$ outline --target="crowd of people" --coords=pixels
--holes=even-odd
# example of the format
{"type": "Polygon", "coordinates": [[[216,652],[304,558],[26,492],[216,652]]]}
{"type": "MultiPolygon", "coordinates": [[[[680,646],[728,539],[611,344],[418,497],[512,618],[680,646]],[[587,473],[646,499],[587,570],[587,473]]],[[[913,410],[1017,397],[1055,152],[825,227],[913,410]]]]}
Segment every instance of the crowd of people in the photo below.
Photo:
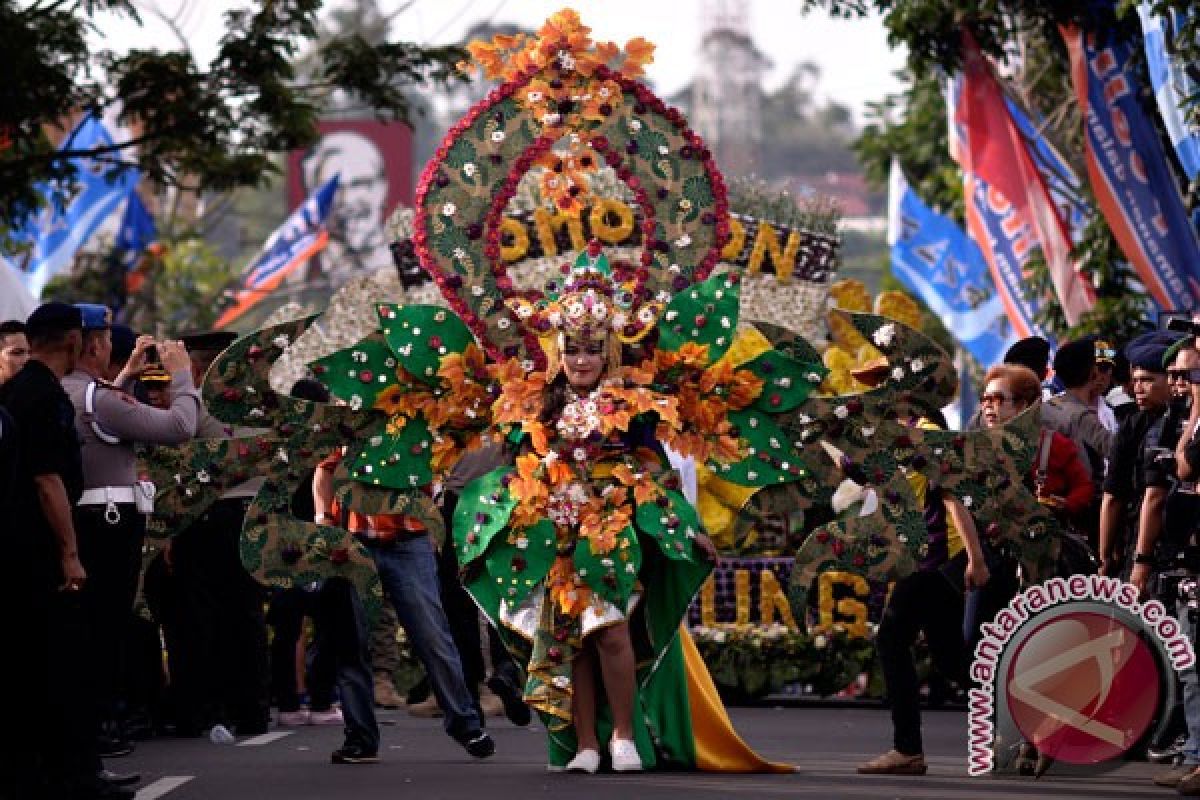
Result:
{"type": "MultiPolygon", "coordinates": [[[[238,552],[242,518],[262,479],[230,488],[204,515],[147,560],[146,516],[153,508],[155,489],[138,470],[139,449],[240,434],[208,414],[198,389],[212,361],[235,338],[231,333],[207,332],[161,341],[115,323],[104,305],[51,303],[40,306],[27,320],[0,323],[0,498],[10,510],[10,580],[4,582],[3,619],[21,646],[5,661],[19,713],[37,726],[4,749],[0,796],[27,798],[133,798],[140,775],[108,769],[107,762],[133,752],[136,740],[156,735],[205,736],[220,744],[267,732],[274,704],[279,725],[340,725],[346,731],[346,745],[333,754],[335,764],[377,761],[379,733],[374,706],[404,706],[395,684],[398,623],[426,670],[429,697],[411,705],[414,715],[444,717],[445,731],[473,757],[486,758],[495,751],[484,718],[503,714],[522,726],[532,717],[521,699],[517,666],[481,632],[477,610],[465,607],[455,565],[440,564],[425,531],[411,518],[355,515],[337,508],[328,478],[340,454],[334,453],[296,493],[293,513],[318,522],[333,521],[358,535],[377,563],[391,608],[369,629],[356,593],[346,581],[267,592],[243,569],[238,552]],[[309,619],[314,635],[311,648],[304,633],[309,619]]],[[[326,388],[308,378],[292,388],[296,396],[328,402],[326,388]]]]}
{"type": "MultiPolygon", "coordinates": [[[[105,767],[151,735],[206,736],[218,743],[267,732],[274,704],[279,725],[341,725],[347,738],[331,759],[344,765],[376,762],[380,736],[374,708],[404,706],[393,681],[398,625],[425,669],[429,695],[412,713],[442,716],[446,733],[476,759],[495,752],[485,717],[504,714],[519,726],[529,722],[520,669],[463,588],[453,546],[436,550],[420,521],[400,515],[365,516],[338,506],[331,477],[344,453],[332,452],[295,493],[293,514],[354,532],[376,564],[390,608],[370,628],[355,590],[344,580],[268,592],[243,571],[237,550],[243,515],[259,484],[255,479],[227,491],[207,513],[146,562],[146,514],[152,510],[155,490],[138,471],[138,449],[237,434],[207,413],[198,388],[207,369],[234,336],[214,331],[162,341],[116,324],[103,305],[41,305],[26,321],[0,323],[0,499],[10,511],[10,578],[2,583],[4,620],[22,645],[5,662],[19,717],[36,726],[5,750],[4,788],[18,798],[132,798],[139,777],[105,767]]],[[[977,413],[967,427],[994,428],[1037,405],[1042,424],[1027,485],[1065,530],[1061,570],[1121,576],[1175,608],[1185,631],[1196,629],[1195,564],[1196,475],[1200,473],[1200,352],[1194,332],[1155,331],[1119,347],[1094,337],[1061,343],[1053,357],[1044,339],[1024,339],[988,370],[977,413]]],[[[925,774],[917,676],[911,648],[922,633],[940,673],[964,686],[978,625],[1008,601],[1020,581],[1014,561],[988,549],[966,508],[914,473],[909,481],[926,514],[929,554],[891,593],[876,639],[896,733],[891,751],[859,767],[869,774],[925,774]]],[[[1168,737],[1152,746],[1152,755],[1175,763],[1154,782],[1200,796],[1200,689],[1193,669],[1182,674],[1182,703],[1168,737]]],[[[449,530],[458,491],[513,454],[485,450],[465,457],[439,494],[449,530]]],[[[1017,757],[1021,770],[1036,774],[1053,759],[1025,743],[1017,757]]],[[[306,378],[291,388],[294,396],[329,403],[329,389],[306,378]]],[[[944,419],[913,419],[913,426],[944,427],[944,419]]],[[[883,375],[866,369],[858,377],[869,384],[883,375]]]]}
{"type": "MultiPolygon", "coordinates": [[[[1061,343],[1051,359],[1051,347],[1040,336],[1021,340],[986,375],[977,413],[965,424],[969,428],[994,428],[1037,405],[1042,423],[1026,485],[1059,521],[1063,536],[1058,568],[1060,575],[1095,572],[1128,580],[1145,596],[1155,596],[1176,613],[1185,635],[1194,638],[1197,610],[1193,576],[1200,570],[1193,539],[1197,513],[1195,476],[1200,473],[1200,439],[1195,438],[1200,412],[1200,352],[1195,330],[1145,332],[1121,349],[1095,336],[1061,343]]],[[[938,672],[962,686],[969,686],[967,672],[980,629],[1017,591],[1020,581],[1017,560],[982,546],[973,522],[960,503],[923,490],[917,496],[925,504],[932,556],[893,588],[876,639],[893,716],[894,748],[858,768],[864,774],[924,774],[927,770],[920,734],[918,684],[911,646],[922,632],[938,672]]],[[[1171,763],[1153,782],[1191,796],[1200,795],[1200,694],[1195,667],[1181,672],[1182,700],[1146,751],[1152,759],[1171,763]]],[[[1026,741],[998,760],[1026,774],[1041,775],[1054,760],[1026,741]]]]}

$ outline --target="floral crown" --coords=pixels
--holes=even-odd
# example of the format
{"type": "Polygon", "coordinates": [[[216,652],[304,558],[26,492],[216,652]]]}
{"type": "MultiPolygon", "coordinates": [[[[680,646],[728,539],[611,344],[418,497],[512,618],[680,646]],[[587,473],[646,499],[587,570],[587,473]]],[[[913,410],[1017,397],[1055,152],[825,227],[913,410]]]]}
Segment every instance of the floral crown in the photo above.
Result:
{"type": "Polygon", "coordinates": [[[617,261],[611,266],[598,241],[593,240],[578,257],[573,266],[562,265],[563,278],[548,282],[541,298],[514,297],[508,303],[519,320],[540,338],[559,333],[572,338],[603,340],[613,333],[619,342],[630,343],[641,340],[655,327],[665,305],[657,299],[649,299],[638,272],[629,262],[617,261]]]}

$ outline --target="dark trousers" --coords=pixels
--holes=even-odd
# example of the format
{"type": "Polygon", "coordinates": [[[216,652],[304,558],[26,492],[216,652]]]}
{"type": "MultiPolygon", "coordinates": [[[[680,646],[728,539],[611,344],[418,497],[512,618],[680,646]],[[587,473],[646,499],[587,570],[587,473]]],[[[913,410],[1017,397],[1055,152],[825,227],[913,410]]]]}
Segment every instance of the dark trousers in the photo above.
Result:
{"type": "MultiPolygon", "coordinates": [[[[314,629],[318,613],[319,597],[317,593],[298,589],[289,589],[277,592],[272,596],[266,618],[273,631],[270,649],[272,694],[281,712],[297,711],[300,706],[296,669],[296,646],[303,636],[304,618],[314,618],[314,629]]],[[[331,649],[313,646],[307,660],[306,681],[311,710],[328,710],[333,702],[333,691],[337,676],[337,664],[331,649]]],[[[351,625],[354,620],[348,615],[351,625]]]]}
{"type": "Polygon", "coordinates": [[[96,714],[101,723],[116,722],[123,703],[120,690],[121,678],[125,672],[128,647],[133,634],[132,625],[133,604],[137,593],[145,531],[145,518],[133,504],[120,504],[115,507],[119,516],[115,522],[105,520],[105,506],[78,506],[74,514],[80,559],[87,573],[85,610],[90,624],[93,644],[91,667],[95,689],[96,714]]]}
{"type": "Polygon", "coordinates": [[[344,579],[334,578],[325,582],[313,599],[314,640],[312,662],[327,664],[335,676],[345,722],[345,745],[358,746],[369,752],[378,752],[380,734],[374,710],[374,690],[369,647],[369,632],[365,613],[355,587],[344,579]]]}
{"type": "Polygon", "coordinates": [[[943,676],[962,684],[967,678],[969,658],[962,632],[964,607],[963,596],[940,571],[915,572],[896,583],[884,612],[876,637],[876,646],[882,666],[894,729],[894,749],[908,756],[923,753],[919,705],[919,685],[912,648],[920,632],[924,633],[935,666],[943,676]]]}
{"type": "Polygon", "coordinates": [[[164,598],[161,621],[168,649],[173,700],[181,733],[196,733],[215,723],[231,723],[244,733],[263,731],[269,722],[269,669],[264,611],[264,592],[240,564],[239,544],[245,505],[243,500],[220,500],[197,522],[174,538],[172,548],[173,569],[164,598]]]}
{"type": "Polygon", "coordinates": [[[94,686],[91,679],[93,642],[85,592],[59,592],[60,577],[55,569],[35,576],[36,569],[27,562],[21,562],[26,574],[14,574],[0,584],[0,621],[12,638],[3,658],[0,679],[13,690],[9,695],[13,722],[0,747],[0,797],[27,800],[60,800],[95,782],[95,774],[103,766],[96,752],[94,686]]]}

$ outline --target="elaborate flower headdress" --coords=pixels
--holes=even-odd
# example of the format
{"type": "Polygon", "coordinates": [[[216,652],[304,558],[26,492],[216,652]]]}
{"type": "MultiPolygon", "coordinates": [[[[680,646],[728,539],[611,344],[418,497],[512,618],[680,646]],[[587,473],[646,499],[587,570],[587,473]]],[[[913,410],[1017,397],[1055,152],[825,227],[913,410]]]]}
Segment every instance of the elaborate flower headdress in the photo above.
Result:
{"type": "MultiPolygon", "coordinates": [[[[651,329],[669,298],[709,277],[730,234],[724,183],[710,152],[677,110],[668,107],[638,80],[653,48],[638,38],[623,46],[594,41],[574,10],[554,14],[535,36],[501,37],[471,46],[471,53],[488,77],[504,79],[450,131],[422,176],[417,193],[414,244],[423,268],[436,279],[445,297],[494,360],[518,358],[541,370],[554,365],[544,345],[555,338],[532,324],[541,296],[525,297],[507,273],[504,211],[526,173],[534,173],[559,214],[577,214],[591,189],[590,172],[610,168],[627,189],[641,213],[641,252],[632,265],[614,265],[605,291],[597,279],[590,295],[582,282],[595,279],[588,269],[577,275],[569,269],[565,280],[592,298],[592,312],[623,320],[616,337],[632,342],[651,329]]],[[[545,297],[547,309],[572,293],[565,285],[556,299],[545,297]]],[[[590,267],[601,256],[588,253],[590,267]]]]}

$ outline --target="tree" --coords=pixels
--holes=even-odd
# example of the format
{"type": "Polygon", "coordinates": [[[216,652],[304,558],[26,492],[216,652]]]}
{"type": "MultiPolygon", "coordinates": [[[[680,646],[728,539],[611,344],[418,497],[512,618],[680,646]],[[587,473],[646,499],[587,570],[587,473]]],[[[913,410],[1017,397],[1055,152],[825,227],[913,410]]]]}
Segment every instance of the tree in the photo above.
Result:
{"type": "MultiPolygon", "coordinates": [[[[985,54],[1002,67],[1005,88],[1011,98],[1042,124],[1043,133],[1082,175],[1086,174],[1082,125],[1069,74],[1069,61],[1058,29],[1062,23],[1124,40],[1139,41],[1140,32],[1134,3],[1122,0],[1115,19],[1104,4],[1045,3],[1034,0],[987,0],[950,4],[932,0],[910,0],[899,4],[883,0],[803,0],[805,9],[821,8],[835,16],[851,18],[872,13],[881,14],[892,44],[904,44],[909,54],[905,72],[906,90],[869,106],[869,122],[854,146],[873,184],[884,186],[893,156],[899,159],[913,188],[927,203],[962,222],[964,217],[961,172],[948,153],[943,76],[954,73],[961,64],[961,38],[964,28],[970,31],[985,54]]],[[[1040,322],[1057,335],[1103,333],[1122,341],[1140,330],[1149,309],[1148,297],[1134,289],[1136,278],[1099,211],[1091,217],[1075,248],[1075,256],[1096,287],[1097,305],[1070,331],[1056,302],[1044,304],[1040,322]]],[[[1176,46],[1185,64],[1200,59],[1200,42],[1196,38],[1196,14],[1179,33],[1176,46]]],[[[1047,296],[1053,293],[1044,263],[1034,258],[1029,291],[1047,296]]],[[[1156,9],[1186,10],[1191,4],[1185,0],[1155,0],[1156,9]]],[[[1197,114],[1197,98],[1192,98],[1189,113],[1197,114]]],[[[1149,118],[1158,120],[1157,111],[1148,105],[1149,118]]],[[[1143,100],[1152,103],[1147,91],[1143,100]]]]}
{"type": "Polygon", "coordinates": [[[75,169],[70,157],[89,156],[116,169],[136,167],[154,183],[200,190],[221,190],[258,185],[277,169],[271,155],[304,147],[316,140],[316,119],[333,94],[351,96],[381,116],[407,120],[411,109],[406,89],[451,79],[464,51],[456,47],[427,47],[405,42],[369,41],[358,33],[322,35],[310,70],[301,76],[294,63],[306,44],[318,39],[317,18],[323,0],[272,0],[226,13],[226,31],[214,60],[203,68],[186,49],[167,50],[135,49],[123,54],[93,49],[86,39],[100,13],[116,13],[140,21],[133,0],[0,0],[0,47],[8,71],[0,86],[0,229],[20,223],[44,201],[41,186],[48,183],[65,192],[75,169]],[[89,151],[57,150],[56,140],[78,114],[116,108],[133,134],[109,148],[89,151]]]}

